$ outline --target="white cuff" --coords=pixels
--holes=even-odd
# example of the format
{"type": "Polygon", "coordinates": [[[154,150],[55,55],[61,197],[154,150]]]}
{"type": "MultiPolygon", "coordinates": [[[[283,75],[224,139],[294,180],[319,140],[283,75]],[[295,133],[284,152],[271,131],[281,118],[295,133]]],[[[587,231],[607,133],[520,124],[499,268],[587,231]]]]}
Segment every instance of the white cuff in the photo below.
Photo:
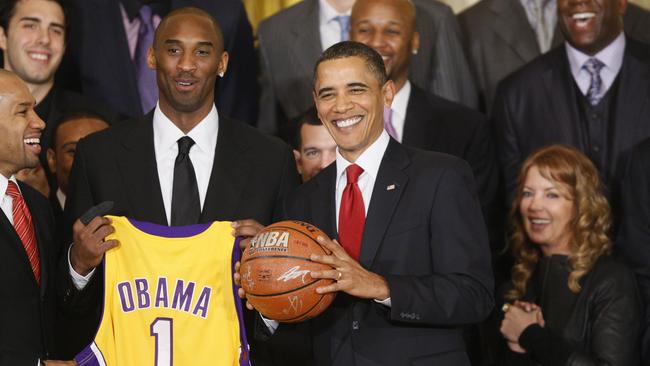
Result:
{"type": "Polygon", "coordinates": [[[392,303],[391,302],[391,298],[389,297],[383,300],[375,300],[377,299],[373,300],[378,303],[388,307],[390,308],[392,303]]]}
{"type": "Polygon", "coordinates": [[[274,334],[277,329],[279,325],[279,322],[274,320],[265,318],[260,312],[260,316],[263,321],[267,327],[267,328],[271,334],[274,334]]]}
{"type": "Polygon", "coordinates": [[[81,290],[85,287],[92,277],[95,271],[95,267],[85,276],[78,274],[73,268],[71,264],[70,257],[70,252],[72,245],[68,249],[68,258],[69,272],[71,276],[73,283],[77,290],[81,290]]]}

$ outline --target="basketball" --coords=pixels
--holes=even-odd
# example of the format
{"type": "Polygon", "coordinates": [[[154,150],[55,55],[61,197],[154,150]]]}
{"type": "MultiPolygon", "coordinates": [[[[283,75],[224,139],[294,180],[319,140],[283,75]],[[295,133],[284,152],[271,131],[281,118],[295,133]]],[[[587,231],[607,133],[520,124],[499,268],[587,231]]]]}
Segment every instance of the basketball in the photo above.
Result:
{"type": "Polygon", "coordinates": [[[326,309],[334,299],[336,293],[318,294],[316,288],[334,283],[332,279],[313,279],[309,272],[332,269],[327,265],[310,261],[310,254],[331,254],[331,252],[319,244],[316,239],[319,235],[328,238],[321,230],[310,224],[298,221],[281,221],[268,226],[259,232],[252,240],[242,255],[240,271],[242,288],[246,291],[248,301],[266,318],[288,323],[300,322],[315,317],[326,309]]]}

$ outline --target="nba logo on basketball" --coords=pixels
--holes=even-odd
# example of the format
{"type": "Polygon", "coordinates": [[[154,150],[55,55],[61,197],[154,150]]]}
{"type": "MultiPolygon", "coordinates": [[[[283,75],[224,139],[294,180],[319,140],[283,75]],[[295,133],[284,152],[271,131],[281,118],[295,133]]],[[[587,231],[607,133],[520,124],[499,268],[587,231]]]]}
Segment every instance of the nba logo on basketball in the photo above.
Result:
{"type": "Polygon", "coordinates": [[[270,231],[266,232],[261,232],[255,237],[251,240],[249,250],[250,254],[261,251],[265,252],[274,251],[286,252],[287,250],[289,239],[289,232],[285,231],[280,232],[278,231],[270,231]]]}

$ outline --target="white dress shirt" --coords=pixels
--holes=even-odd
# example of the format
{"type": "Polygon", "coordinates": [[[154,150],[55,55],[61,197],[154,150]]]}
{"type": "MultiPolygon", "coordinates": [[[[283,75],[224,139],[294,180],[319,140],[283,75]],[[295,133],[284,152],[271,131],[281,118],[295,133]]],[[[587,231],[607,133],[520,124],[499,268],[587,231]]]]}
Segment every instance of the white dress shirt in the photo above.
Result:
{"type": "MultiPolygon", "coordinates": [[[[177,141],[186,135],[157,107],[154,112],[153,119],[154,149],[160,186],[168,224],[171,222],[171,208],[174,168],[175,160],[178,154],[178,146],[177,141]]],[[[189,155],[194,168],[198,189],[201,208],[203,208],[213,164],[218,131],[218,113],[214,105],[207,116],[194,127],[187,135],[193,139],[195,143],[191,148],[189,155]]]]}
{"type": "MultiPolygon", "coordinates": [[[[11,224],[13,225],[13,198],[7,194],[8,183],[10,179],[12,181],[18,186],[17,179],[12,175],[8,180],[4,175],[0,174],[0,192],[3,192],[2,196],[0,200],[0,206],[3,212],[11,224]]],[[[18,187],[19,191],[20,191],[20,187],[18,187]]]]}
{"type": "Polygon", "coordinates": [[[565,45],[572,75],[579,88],[583,95],[587,94],[591,81],[591,77],[588,71],[582,67],[590,58],[595,58],[602,62],[605,66],[601,69],[600,74],[602,81],[603,88],[602,95],[606,93],[613,83],[622,66],[626,42],[625,37],[622,31],[617,38],[602,50],[593,56],[590,56],[578,50],[565,41],[565,45]]]}
{"type": "Polygon", "coordinates": [[[62,192],[61,188],[59,187],[56,192],[56,197],[62,209],[66,208],[65,207],[66,199],[66,194],[62,192]]]}
{"type": "Polygon", "coordinates": [[[557,0],[519,0],[524,9],[529,23],[531,26],[536,36],[537,43],[542,54],[545,53],[551,48],[557,21],[557,0]]]}
{"type": "MultiPolygon", "coordinates": [[[[347,183],[347,177],[346,170],[349,165],[356,164],[364,170],[358,178],[358,185],[363,197],[365,213],[367,214],[369,205],[379,168],[390,140],[388,133],[384,129],[378,139],[369,146],[359,157],[355,162],[349,162],[341,155],[338,148],[336,152],[336,163],[337,173],[335,194],[336,210],[336,226],[338,232],[338,219],[343,192],[347,183]]],[[[279,324],[277,321],[268,319],[262,316],[262,319],[271,333],[274,333],[279,324]]],[[[391,298],[374,301],[389,307],[391,306],[391,298]]]]}
{"type": "Polygon", "coordinates": [[[411,91],[411,85],[408,79],[401,89],[396,93],[392,102],[391,108],[392,112],[391,119],[391,124],[392,124],[396,134],[396,139],[400,142],[402,142],[403,138],[404,129],[406,112],[411,91]]]}
{"type": "MultiPolygon", "coordinates": [[[[186,135],[160,110],[158,104],[154,110],[153,121],[154,149],[156,159],[157,169],[167,222],[171,222],[171,208],[174,164],[178,151],[177,140],[186,135]]],[[[213,164],[218,132],[218,114],[215,105],[205,118],[198,123],[187,135],[195,141],[195,145],[192,146],[189,154],[195,171],[201,207],[202,208],[205,200],[213,164]]],[[[84,288],[94,273],[94,269],[85,276],[76,273],[69,260],[69,269],[74,285],[80,290],[84,288]]]]}
{"type": "Polygon", "coordinates": [[[359,166],[364,170],[358,178],[358,185],[363,197],[365,213],[367,214],[369,205],[379,168],[390,139],[388,133],[384,130],[381,134],[358,158],[355,162],[349,162],[341,155],[338,147],[336,153],[336,162],[337,174],[335,194],[336,210],[336,226],[338,232],[338,220],[343,192],[347,184],[346,168],[353,163],[359,166]]]}
{"type": "Polygon", "coordinates": [[[351,9],[344,13],[338,13],[336,9],[325,0],[319,0],[319,25],[321,45],[323,50],[324,50],[341,41],[341,27],[338,21],[333,18],[343,15],[351,16],[351,9]]]}

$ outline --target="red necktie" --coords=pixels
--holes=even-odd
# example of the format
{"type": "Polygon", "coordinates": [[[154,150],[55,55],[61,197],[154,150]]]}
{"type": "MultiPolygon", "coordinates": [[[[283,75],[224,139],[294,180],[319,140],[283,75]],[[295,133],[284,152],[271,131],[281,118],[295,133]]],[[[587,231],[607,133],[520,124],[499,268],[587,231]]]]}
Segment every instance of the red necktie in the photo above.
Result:
{"type": "Polygon", "coordinates": [[[341,244],[350,256],[357,260],[359,257],[362,238],[365,221],[365,208],[362,194],[357,184],[359,176],[363,172],[362,168],[355,164],[351,164],[346,170],[347,178],[347,184],[343,192],[339,215],[339,240],[341,244]]]}
{"type": "Polygon", "coordinates": [[[23,198],[17,186],[13,181],[8,181],[7,194],[12,197],[13,209],[13,221],[14,227],[25,249],[33,272],[37,281],[40,285],[40,277],[39,254],[31,215],[23,198]]]}

